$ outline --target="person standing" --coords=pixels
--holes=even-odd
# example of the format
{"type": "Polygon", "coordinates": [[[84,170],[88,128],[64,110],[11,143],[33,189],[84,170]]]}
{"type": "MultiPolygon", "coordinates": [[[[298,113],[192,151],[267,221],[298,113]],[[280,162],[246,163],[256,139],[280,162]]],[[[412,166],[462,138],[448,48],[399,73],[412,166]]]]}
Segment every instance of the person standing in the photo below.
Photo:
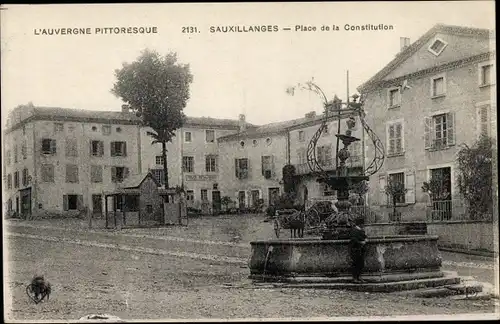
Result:
{"type": "Polygon", "coordinates": [[[350,238],[349,249],[351,260],[351,272],[353,279],[353,283],[360,283],[364,281],[361,278],[361,274],[364,267],[365,250],[366,240],[367,236],[363,228],[363,219],[357,218],[355,223],[350,232],[350,238]]]}

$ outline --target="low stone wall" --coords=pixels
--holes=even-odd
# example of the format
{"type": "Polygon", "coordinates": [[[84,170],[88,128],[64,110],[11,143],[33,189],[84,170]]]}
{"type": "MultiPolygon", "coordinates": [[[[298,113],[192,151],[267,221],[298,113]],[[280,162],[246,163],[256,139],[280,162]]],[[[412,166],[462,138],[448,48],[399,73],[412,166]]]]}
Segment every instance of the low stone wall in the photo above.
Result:
{"type": "MultiPolygon", "coordinates": [[[[494,228],[492,222],[478,221],[448,221],[446,222],[427,222],[427,228],[428,234],[439,236],[438,246],[457,248],[468,250],[481,250],[494,252],[494,228]]],[[[368,236],[386,236],[399,235],[407,226],[409,222],[402,222],[400,223],[388,223],[366,224],[366,231],[368,236]]]]}

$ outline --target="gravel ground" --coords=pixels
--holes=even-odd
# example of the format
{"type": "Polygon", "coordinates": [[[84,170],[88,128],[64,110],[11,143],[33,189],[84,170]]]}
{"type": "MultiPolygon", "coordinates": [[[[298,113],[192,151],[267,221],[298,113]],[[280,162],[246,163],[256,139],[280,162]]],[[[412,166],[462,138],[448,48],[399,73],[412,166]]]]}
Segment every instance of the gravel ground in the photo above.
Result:
{"type": "Polygon", "coordinates": [[[494,301],[460,301],[448,299],[421,299],[390,294],[376,294],[331,290],[304,290],[255,287],[247,280],[248,270],[234,265],[223,265],[186,258],[177,258],[136,253],[112,249],[81,246],[56,242],[48,242],[26,238],[9,237],[8,276],[5,283],[12,298],[6,298],[6,308],[7,318],[19,320],[74,320],[91,313],[108,313],[124,319],[185,319],[208,318],[214,319],[235,318],[289,318],[359,316],[422,315],[472,313],[479,314],[494,312],[494,301]],[[53,286],[53,294],[50,301],[35,305],[31,303],[25,293],[25,288],[34,273],[43,273],[53,286]],[[232,288],[224,287],[224,283],[232,283],[232,288]]]}

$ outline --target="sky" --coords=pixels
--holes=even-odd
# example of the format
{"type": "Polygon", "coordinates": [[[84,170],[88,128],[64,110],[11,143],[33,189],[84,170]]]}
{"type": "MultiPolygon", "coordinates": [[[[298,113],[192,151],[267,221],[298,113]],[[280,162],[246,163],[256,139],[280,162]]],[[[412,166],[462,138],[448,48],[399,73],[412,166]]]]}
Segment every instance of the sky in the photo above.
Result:
{"type": "Polygon", "coordinates": [[[162,54],[177,52],[180,63],[189,63],[194,78],[190,91],[191,97],[184,111],[189,116],[205,116],[236,119],[243,112],[249,123],[262,124],[303,117],[305,113],[312,111],[322,112],[322,101],[316,94],[305,91],[296,92],[294,96],[286,95],[286,88],[313,79],[330,99],[336,94],[345,100],[347,89],[346,71],[349,70],[349,88],[350,94],[392,60],[400,49],[400,37],[409,37],[412,43],[437,23],[495,29],[494,1],[418,2],[273,3],[171,4],[49,5],[7,6],[1,12],[1,86],[2,126],[8,112],[19,105],[31,102],[36,106],[65,107],[92,110],[121,110],[122,101],[109,92],[115,81],[114,70],[120,68],[124,62],[133,62],[146,47],[162,54]],[[277,25],[279,32],[229,33],[210,33],[210,26],[234,26],[277,25]],[[94,29],[107,27],[156,27],[157,34],[96,34],[94,29]],[[35,35],[45,29],[90,28],[91,35],[35,35]],[[392,25],[394,29],[385,31],[344,31],[345,24],[355,25],[378,24],[392,25]],[[316,27],[316,31],[295,31],[297,25],[316,27]],[[199,33],[182,33],[182,27],[196,27],[199,33]],[[330,27],[330,31],[320,31],[323,25],[330,27]],[[332,25],[339,26],[339,31],[332,31],[332,25]]]}

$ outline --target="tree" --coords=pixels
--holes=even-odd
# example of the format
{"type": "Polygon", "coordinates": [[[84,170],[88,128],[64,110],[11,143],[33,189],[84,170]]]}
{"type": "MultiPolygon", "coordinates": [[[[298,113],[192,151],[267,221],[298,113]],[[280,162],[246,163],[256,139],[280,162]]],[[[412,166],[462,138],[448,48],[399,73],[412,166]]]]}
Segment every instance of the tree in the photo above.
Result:
{"type": "Polygon", "coordinates": [[[397,213],[396,207],[398,202],[401,201],[401,196],[402,198],[406,194],[407,190],[404,186],[404,184],[398,181],[389,180],[386,187],[385,188],[385,193],[390,197],[392,201],[393,211],[393,217],[396,217],[397,213]]]}
{"type": "Polygon", "coordinates": [[[423,182],[422,191],[429,194],[432,202],[450,200],[450,194],[449,189],[446,184],[449,182],[449,178],[439,173],[433,175],[428,182],[423,182]]]}
{"type": "Polygon", "coordinates": [[[229,205],[233,203],[233,200],[228,196],[224,196],[221,198],[221,202],[222,206],[226,206],[225,207],[226,212],[229,208],[229,205]]]}
{"type": "Polygon", "coordinates": [[[165,188],[169,189],[166,146],[175,135],[175,130],[183,126],[185,118],[183,111],[190,96],[189,89],[190,84],[193,80],[188,64],[181,64],[177,62],[177,54],[172,52],[162,57],[157,51],[145,49],[135,62],[122,64],[122,68],[115,70],[116,81],[111,91],[116,96],[121,98],[142,121],[143,125],[152,129],[147,134],[153,138],[152,144],[162,144],[162,150],[165,188]]]}
{"type": "Polygon", "coordinates": [[[474,143],[472,147],[463,144],[457,155],[458,168],[457,179],[459,192],[463,195],[469,206],[469,212],[472,219],[476,219],[483,215],[493,213],[492,196],[492,182],[493,178],[492,169],[492,159],[493,155],[492,148],[493,142],[491,138],[483,135],[479,140],[474,143]]]}
{"type": "Polygon", "coordinates": [[[351,190],[351,193],[355,195],[352,199],[354,201],[359,205],[363,205],[365,204],[364,199],[365,194],[367,193],[369,189],[368,183],[366,180],[362,180],[364,181],[359,182],[352,186],[351,190]]]}

